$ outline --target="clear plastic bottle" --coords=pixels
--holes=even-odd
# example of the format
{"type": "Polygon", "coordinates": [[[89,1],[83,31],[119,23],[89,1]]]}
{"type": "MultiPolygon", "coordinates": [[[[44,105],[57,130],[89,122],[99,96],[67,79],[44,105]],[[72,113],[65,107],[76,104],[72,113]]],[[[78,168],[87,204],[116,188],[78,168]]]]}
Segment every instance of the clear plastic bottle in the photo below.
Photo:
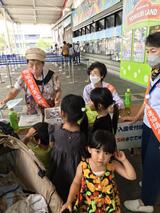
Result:
{"type": "Polygon", "coordinates": [[[131,108],[132,100],[131,95],[132,97],[131,90],[128,88],[126,92],[125,91],[124,99],[125,113],[126,115],[130,115],[131,113],[131,108]]]}
{"type": "Polygon", "coordinates": [[[19,129],[18,124],[18,117],[16,112],[12,109],[11,108],[8,114],[9,119],[11,127],[12,127],[14,131],[17,131],[19,129]]]}

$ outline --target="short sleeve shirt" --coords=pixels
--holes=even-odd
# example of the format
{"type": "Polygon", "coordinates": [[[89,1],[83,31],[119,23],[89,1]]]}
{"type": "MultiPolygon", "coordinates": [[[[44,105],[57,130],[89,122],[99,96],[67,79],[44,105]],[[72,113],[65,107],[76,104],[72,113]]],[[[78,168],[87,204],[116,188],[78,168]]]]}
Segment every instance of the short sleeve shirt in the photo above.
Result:
{"type": "MultiPolygon", "coordinates": [[[[48,100],[49,99],[53,100],[54,98],[55,92],[59,90],[60,90],[60,83],[59,76],[57,74],[53,74],[52,78],[44,87],[43,93],[43,97],[48,100]]],[[[27,89],[25,83],[22,78],[22,76],[20,76],[14,86],[14,88],[16,88],[18,90],[24,89],[26,94],[31,95],[29,89],[27,89]]],[[[48,72],[44,71],[44,77],[46,76],[48,72]]],[[[42,87],[40,84],[39,87],[40,91],[42,91],[42,87]]],[[[42,80],[42,76],[37,79],[38,80],[42,80]]]]}
{"type": "MultiPolygon", "coordinates": [[[[124,108],[123,100],[122,100],[116,90],[111,84],[104,82],[102,82],[102,87],[105,88],[105,87],[109,89],[111,88],[109,88],[110,86],[114,89],[110,92],[112,92],[113,99],[116,103],[117,105],[118,103],[119,108],[124,108]]],[[[85,101],[86,105],[90,100],[90,94],[91,92],[94,88],[92,84],[91,83],[87,85],[86,85],[83,92],[83,97],[85,101]]]]}
{"type": "MultiPolygon", "coordinates": [[[[148,101],[149,101],[149,105],[155,110],[158,115],[160,115],[160,83],[156,82],[160,79],[160,75],[158,75],[156,79],[153,81],[150,79],[151,88],[154,84],[156,84],[155,88],[153,90],[150,95],[150,97],[148,101]]],[[[144,109],[144,116],[143,121],[145,124],[146,125],[150,128],[151,128],[151,127],[146,114],[146,109],[144,109]]]]}
{"type": "MultiPolygon", "coordinates": [[[[60,81],[58,75],[54,73],[52,77],[49,82],[42,86],[43,85],[38,85],[40,91],[44,98],[46,99],[50,106],[52,106],[52,103],[54,103],[55,95],[56,97],[56,92],[60,90],[60,81]]],[[[39,110],[39,106],[38,105],[35,101],[33,97],[30,92],[21,76],[20,76],[14,86],[14,88],[18,90],[19,92],[22,88],[23,89],[25,93],[25,97],[27,108],[27,114],[37,114],[39,110]]],[[[36,80],[42,80],[47,75],[48,71],[46,73],[45,69],[43,72],[43,76],[40,77],[36,80]]]]}

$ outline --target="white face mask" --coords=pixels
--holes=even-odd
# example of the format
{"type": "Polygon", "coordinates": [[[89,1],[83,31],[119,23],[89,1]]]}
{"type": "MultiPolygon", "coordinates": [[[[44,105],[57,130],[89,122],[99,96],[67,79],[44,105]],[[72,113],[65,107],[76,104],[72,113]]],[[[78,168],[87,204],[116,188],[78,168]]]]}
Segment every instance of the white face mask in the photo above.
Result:
{"type": "Polygon", "coordinates": [[[158,64],[160,63],[160,55],[149,54],[148,57],[148,64],[152,67],[153,67],[158,64]]]}
{"type": "Polygon", "coordinates": [[[94,85],[100,81],[101,79],[102,78],[98,76],[94,76],[90,75],[90,80],[93,85],[94,85]]]}

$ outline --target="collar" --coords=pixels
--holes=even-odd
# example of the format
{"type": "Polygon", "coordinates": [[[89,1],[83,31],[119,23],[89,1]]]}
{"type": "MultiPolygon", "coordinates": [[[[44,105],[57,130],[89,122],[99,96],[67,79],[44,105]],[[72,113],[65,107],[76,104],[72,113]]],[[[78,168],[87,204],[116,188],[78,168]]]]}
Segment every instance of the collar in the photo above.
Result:
{"type": "Polygon", "coordinates": [[[151,71],[151,76],[153,82],[157,77],[158,75],[159,77],[160,71],[160,64],[157,64],[157,65],[153,67],[151,71]]]}
{"type": "Polygon", "coordinates": [[[160,78],[160,72],[159,74],[153,81],[151,77],[151,80],[150,78],[151,86],[157,82],[160,78]]]}
{"type": "MultiPolygon", "coordinates": [[[[90,82],[91,88],[92,89],[94,89],[96,87],[91,83],[90,82]]],[[[101,87],[104,87],[104,83],[105,84],[102,80],[101,87]]]]}

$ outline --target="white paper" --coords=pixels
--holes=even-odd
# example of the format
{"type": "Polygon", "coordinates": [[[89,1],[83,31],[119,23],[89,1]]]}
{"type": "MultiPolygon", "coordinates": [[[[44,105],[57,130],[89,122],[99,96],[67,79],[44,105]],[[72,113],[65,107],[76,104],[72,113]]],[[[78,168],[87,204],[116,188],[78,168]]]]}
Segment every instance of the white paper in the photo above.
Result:
{"type": "Polygon", "coordinates": [[[54,107],[52,108],[46,108],[44,111],[45,117],[44,121],[45,119],[45,122],[52,124],[58,124],[62,123],[62,120],[60,116],[60,107],[54,107]]]}
{"type": "Polygon", "coordinates": [[[24,98],[17,98],[19,99],[14,99],[7,102],[6,105],[8,108],[9,109],[13,108],[20,103],[23,99],[24,98]]]}
{"type": "MultiPolygon", "coordinates": [[[[47,108],[44,110],[45,118],[44,116],[44,121],[50,124],[61,124],[62,122],[62,120],[60,116],[60,109],[59,107],[55,107],[53,108],[47,108]]],[[[20,128],[29,127],[30,127],[39,122],[42,122],[42,115],[40,114],[37,114],[33,115],[21,115],[20,117],[19,124],[18,124],[20,128]]]]}
{"type": "Polygon", "coordinates": [[[36,114],[34,115],[22,115],[21,114],[20,119],[18,124],[20,128],[25,127],[30,127],[39,122],[42,122],[42,115],[36,114]]]}

